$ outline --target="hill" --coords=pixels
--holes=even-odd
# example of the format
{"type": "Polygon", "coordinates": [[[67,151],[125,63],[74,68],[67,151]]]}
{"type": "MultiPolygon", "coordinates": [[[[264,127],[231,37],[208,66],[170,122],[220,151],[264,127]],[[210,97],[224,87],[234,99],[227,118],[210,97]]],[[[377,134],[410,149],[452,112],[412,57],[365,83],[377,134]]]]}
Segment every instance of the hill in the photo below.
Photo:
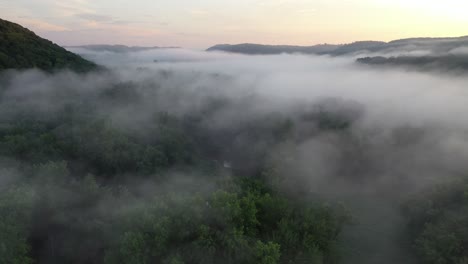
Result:
{"type": "Polygon", "coordinates": [[[229,44],[216,45],[207,49],[207,51],[220,51],[252,55],[253,54],[263,55],[287,53],[298,53],[324,55],[338,56],[372,52],[377,53],[383,53],[408,52],[425,50],[429,52],[442,54],[447,53],[455,49],[468,46],[468,37],[459,37],[457,38],[415,38],[396,40],[388,42],[374,41],[360,41],[347,44],[337,45],[323,44],[312,46],[298,46],[276,45],[244,44],[229,45],[229,44]]]}
{"type": "Polygon", "coordinates": [[[121,45],[85,45],[81,46],[71,46],[66,48],[80,48],[92,51],[101,52],[110,52],[121,53],[134,52],[145,51],[149,50],[160,49],[161,48],[156,46],[152,47],[131,46],[121,45]]]}
{"type": "Polygon", "coordinates": [[[410,56],[384,57],[380,56],[359,58],[356,60],[358,63],[370,65],[375,66],[387,66],[392,67],[396,66],[401,67],[407,67],[412,69],[429,71],[430,70],[446,71],[457,72],[464,72],[468,71],[468,55],[445,55],[443,56],[410,56]]]}
{"type": "Polygon", "coordinates": [[[47,71],[51,71],[65,68],[80,72],[85,72],[98,68],[95,63],[88,61],[73,53],[68,51],[48,40],[42,38],[38,36],[33,32],[17,24],[4,20],[0,19],[0,70],[9,69],[17,69],[38,68],[47,71]]]}
{"type": "Polygon", "coordinates": [[[327,54],[332,55],[343,55],[356,52],[363,50],[376,50],[386,43],[377,41],[360,41],[349,44],[341,45],[322,44],[311,46],[301,46],[279,45],[244,44],[231,45],[227,44],[216,45],[207,49],[207,51],[220,51],[252,55],[267,55],[287,53],[290,54],[295,53],[312,54],[323,55],[327,54]]]}
{"type": "Polygon", "coordinates": [[[244,44],[232,45],[226,44],[216,45],[206,50],[209,51],[223,51],[227,52],[244,54],[255,55],[268,55],[286,53],[296,53],[315,54],[326,53],[334,50],[339,47],[336,45],[329,45],[327,44],[311,46],[301,46],[279,45],[268,45],[252,44],[246,43],[244,44]]]}

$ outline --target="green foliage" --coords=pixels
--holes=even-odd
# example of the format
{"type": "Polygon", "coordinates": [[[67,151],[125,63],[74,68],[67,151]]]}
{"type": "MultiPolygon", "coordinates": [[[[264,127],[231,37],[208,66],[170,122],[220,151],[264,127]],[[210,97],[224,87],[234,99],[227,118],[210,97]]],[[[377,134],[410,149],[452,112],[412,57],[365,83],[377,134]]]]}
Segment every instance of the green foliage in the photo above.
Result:
{"type": "MultiPolygon", "coordinates": [[[[133,135],[98,117],[81,119],[81,112],[75,110],[63,113],[60,118],[41,121],[30,118],[13,120],[8,125],[0,128],[1,155],[12,158],[22,164],[21,171],[28,177],[28,183],[37,194],[31,207],[27,207],[29,215],[19,215],[26,225],[9,221],[9,226],[21,231],[21,236],[17,236],[17,251],[8,250],[14,258],[40,260],[44,263],[220,263],[337,263],[339,258],[335,245],[341,229],[348,219],[341,211],[309,201],[288,197],[256,174],[238,175],[228,179],[224,178],[227,169],[213,162],[208,176],[201,176],[183,189],[163,187],[162,191],[140,196],[138,187],[131,192],[124,186],[139,177],[157,186],[171,180],[161,176],[174,168],[189,169],[192,175],[206,171],[210,156],[199,140],[197,131],[185,129],[185,121],[165,113],[156,118],[146,132],[155,137],[150,139],[133,135]],[[210,182],[211,187],[203,189],[206,180],[210,182]]],[[[292,121],[281,118],[271,118],[254,128],[248,126],[260,147],[247,154],[261,157],[256,167],[261,168],[268,151],[268,142],[282,141],[291,136],[292,121]],[[266,131],[278,131],[270,134],[266,131]]],[[[252,150],[245,148],[245,153],[252,150]]]]}
{"type": "MultiPolygon", "coordinates": [[[[229,263],[251,264],[262,263],[282,264],[291,263],[338,263],[339,255],[335,245],[348,216],[340,209],[323,205],[316,199],[286,192],[277,186],[268,165],[274,146],[304,141],[304,133],[297,133],[297,127],[309,121],[308,126],[328,131],[344,129],[349,125],[348,116],[328,114],[326,109],[317,114],[296,118],[280,113],[267,113],[224,129],[212,124],[213,118],[229,104],[229,100],[218,99],[196,111],[183,115],[155,108],[145,114],[144,122],[131,120],[131,125],[119,123],[118,117],[102,109],[109,107],[133,109],[143,96],[136,85],[115,83],[85,92],[59,88],[63,102],[37,112],[29,101],[15,97],[13,108],[3,107],[8,113],[0,117],[0,161],[7,161],[20,176],[4,189],[12,191],[0,194],[0,207],[5,214],[0,215],[1,263],[69,263],[73,264],[124,263],[204,264],[229,263]],[[23,190],[27,194],[13,195],[13,190],[23,190]]],[[[285,182],[289,175],[282,175],[285,182]]]]}
{"type": "Polygon", "coordinates": [[[255,263],[262,264],[275,264],[279,263],[280,255],[280,245],[272,242],[264,243],[258,240],[255,246],[255,259],[256,257],[255,263]]]}
{"type": "Polygon", "coordinates": [[[321,258],[321,263],[334,263],[335,253],[332,247],[337,240],[340,228],[345,222],[345,218],[338,218],[339,214],[330,208],[321,206],[294,205],[276,192],[264,192],[265,187],[257,182],[252,185],[260,188],[243,189],[239,192],[238,183],[230,182],[228,186],[212,192],[207,198],[198,194],[182,195],[173,194],[155,198],[151,208],[145,207],[134,208],[132,213],[123,214],[121,226],[122,234],[113,248],[107,254],[108,263],[142,263],[162,263],[177,256],[177,260],[186,263],[228,263],[289,263],[294,260],[299,261],[314,261],[321,258]]]}
{"type": "Polygon", "coordinates": [[[174,192],[170,187],[145,198],[117,189],[101,186],[93,175],[88,175],[79,180],[73,178],[66,162],[48,162],[34,166],[28,174],[30,187],[14,188],[0,196],[0,250],[2,263],[32,263],[34,259],[42,263],[213,263],[285,263],[321,260],[315,263],[335,263],[338,257],[332,247],[338,238],[339,231],[346,220],[339,211],[323,205],[299,203],[273,190],[258,179],[240,178],[219,180],[214,189],[202,193],[195,191],[174,192]]]}
{"type": "Polygon", "coordinates": [[[101,120],[91,120],[84,122],[75,122],[72,126],[65,123],[58,123],[58,127],[45,124],[14,122],[6,129],[0,129],[0,155],[34,163],[41,163],[49,161],[60,161],[65,159],[71,163],[84,163],[88,169],[85,173],[89,172],[100,175],[115,175],[130,172],[146,175],[153,175],[158,174],[174,164],[187,164],[193,162],[198,158],[192,150],[190,139],[180,132],[169,133],[168,129],[175,130],[179,128],[172,128],[167,125],[163,127],[156,126],[154,131],[147,131],[161,135],[153,144],[146,144],[139,139],[133,138],[112,126],[109,122],[101,120]]]}
{"type": "Polygon", "coordinates": [[[47,40],[40,38],[32,32],[16,24],[0,19],[0,70],[13,68],[18,69],[37,68],[48,71],[67,68],[79,72],[84,72],[96,69],[97,65],[82,58],[47,40]]]}
{"type": "Polygon", "coordinates": [[[418,196],[406,203],[403,209],[408,221],[408,229],[414,244],[415,249],[423,263],[436,264],[443,264],[454,263],[458,264],[467,263],[468,259],[468,253],[465,246],[468,245],[468,201],[466,194],[468,187],[468,183],[465,179],[453,183],[440,185],[418,196]]]}
{"type": "Polygon", "coordinates": [[[0,263],[24,264],[33,263],[33,260],[30,255],[31,246],[28,243],[28,238],[31,228],[33,200],[35,195],[33,191],[27,188],[16,188],[0,194],[0,263]]]}

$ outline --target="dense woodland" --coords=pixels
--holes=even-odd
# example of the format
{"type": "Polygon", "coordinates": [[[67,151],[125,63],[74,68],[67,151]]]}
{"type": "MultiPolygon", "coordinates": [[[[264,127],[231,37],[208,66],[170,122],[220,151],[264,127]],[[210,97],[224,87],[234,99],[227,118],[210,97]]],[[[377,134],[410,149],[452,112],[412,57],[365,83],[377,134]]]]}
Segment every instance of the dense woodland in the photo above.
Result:
{"type": "Polygon", "coordinates": [[[378,142],[352,132],[352,127],[364,114],[364,108],[357,103],[334,98],[323,98],[315,102],[301,102],[279,107],[258,107],[273,104],[253,94],[234,95],[227,89],[216,89],[232,82],[232,78],[220,74],[205,76],[210,84],[201,84],[196,91],[185,88],[202,77],[198,72],[184,73],[142,69],[132,72],[134,79],[123,78],[121,73],[110,71],[84,73],[58,72],[51,74],[48,70],[64,67],[82,72],[97,66],[50,44],[22,35],[23,30],[0,22],[0,47],[0,65],[4,68],[44,68],[47,72],[33,71],[20,72],[8,70],[0,72],[0,263],[28,264],[33,263],[100,263],[235,264],[350,263],[346,256],[347,240],[342,236],[345,229],[358,224],[353,210],[350,188],[362,192],[368,187],[375,188],[378,195],[367,199],[393,199],[398,201],[398,211],[405,217],[401,245],[422,264],[468,264],[468,183],[464,176],[416,190],[409,187],[410,181],[401,180],[394,186],[382,176],[379,160],[383,151],[417,145],[425,135],[425,131],[408,125],[394,130],[390,137],[392,143],[378,142]],[[321,179],[320,164],[309,164],[309,157],[321,151],[320,144],[311,146],[312,152],[303,153],[305,143],[327,141],[340,147],[333,167],[332,178],[321,179]],[[37,50],[24,53],[13,51],[31,43],[37,41],[37,50]]]}
{"type": "MultiPolygon", "coordinates": [[[[116,126],[110,118],[99,113],[104,105],[114,108],[120,108],[131,102],[133,108],[143,99],[138,87],[130,84],[114,84],[101,90],[87,91],[91,94],[63,87],[35,98],[41,100],[61,94],[65,99],[53,108],[40,112],[22,96],[13,99],[10,94],[12,80],[4,76],[1,96],[3,111],[0,134],[0,154],[2,158],[2,192],[0,200],[1,263],[336,263],[340,260],[337,245],[340,231],[351,218],[343,207],[308,197],[306,193],[290,193],[281,188],[279,175],[275,175],[274,166],[268,160],[270,147],[293,140],[294,123],[285,116],[269,114],[239,125],[230,131],[211,129],[204,124],[215,114],[232,106],[226,98],[210,98],[200,110],[179,116],[157,111],[151,114],[150,122],[143,125],[144,131],[134,131],[116,126]],[[16,108],[8,110],[4,100],[15,100],[16,108]]],[[[319,122],[323,129],[338,129],[347,125],[345,121],[310,116],[310,122],[319,122]]]]}
{"type": "MultiPolygon", "coordinates": [[[[311,107],[303,106],[284,113],[268,112],[227,125],[215,126],[219,114],[224,115],[242,106],[246,112],[259,101],[254,98],[245,98],[238,102],[219,94],[205,98],[200,107],[185,113],[166,111],[154,106],[143,120],[132,121],[115,119],[117,109],[126,108],[129,117],[143,105],[149,103],[145,89],[140,84],[111,82],[95,90],[80,91],[66,85],[27,95],[14,93],[11,89],[16,89],[14,74],[4,74],[2,78],[0,148],[2,170],[0,204],[1,262],[8,263],[344,263],[341,233],[344,228],[354,224],[353,213],[346,205],[310,192],[310,182],[294,169],[298,158],[293,153],[307,140],[332,134],[347,142],[342,151],[343,159],[337,166],[336,177],[352,186],[366,181],[373,182],[372,157],[362,149],[365,144],[348,133],[348,129],[360,114],[359,106],[335,100],[321,102],[311,107]],[[30,101],[31,96],[45,105],[56,103],[53,107],[44,108],[30,101]]],[[[466,185],[457,183],[426,191],[402,203],[402,211],[407,218],[409,239],[413,253],[421,257],[422,263],[464,263],[466,252],[466,185]]],[[[416,136],[412,131],[403,131],[395,139],[404,142],[416,136]]],[[[172,102],[183,101],[186,95],[171,94],[172,102]]],[[[160,72],[158,76],[163,80],[168,72],[160,72]]]]}
{"type": "Polygon", "coordinates": [[[415,196],[403,205],[403,211],[408,220],[408,231],[414,244],[414,249],[420,258],[422,263],[456,263],[458,264],[467,263],[468,259],[468,253],[467,249],[468,241],[468,231],[467,227],[468,219],[468,181],[465,179],[439,185],[429,189],[415,196]]]}

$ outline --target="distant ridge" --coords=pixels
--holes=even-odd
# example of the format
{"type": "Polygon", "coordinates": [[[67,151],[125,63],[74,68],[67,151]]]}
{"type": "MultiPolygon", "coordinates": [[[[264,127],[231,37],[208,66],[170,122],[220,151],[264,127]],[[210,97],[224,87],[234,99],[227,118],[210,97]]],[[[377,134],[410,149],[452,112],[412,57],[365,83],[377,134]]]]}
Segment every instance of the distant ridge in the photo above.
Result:
{"type": "Polygon", "coordinates": [[[51,71],[61,69],[69,69],[80,72],[85,72],[99,68],[95,63],[88,61],[77,55],[59,46],[48,40],[42,38],[38,36],[33,32],[17,24],[1,19],[0,20],[0,70],[11,69],[20,69],[37,68],[47,71],[51,71]]]}
{"type": "Polygon", "coordinates": [[[405,67],[412,69],[423,71],[439,71],[446,72],[461,73],[465,74],[468,70],[468,55],[445,55],[443,56],[408,56],[386,57],[378,56],[374,57],[370,57],[358,58],[356,61],[361,64],[364,64],[374,66],[401,67],[405,67]]]}
{"type": "Polygon", "coordinates": [[[329,45],[327,44],[311,46],[303,46],[281,45],[265,45],[257,44],[245,43],[234,45],[224,44],[216,45],[207,49],[207,51],[222,51],[235,53],[252,54],[268,54],[291,53],[325,53],[334,50],[340,46],[336,45],[329,45]]]}
{"type": "Polygon", "coordinates": [[[463,37],[445,38],[412,38],[396,40],[388,42],[376,41],[360,41],[348,44],[335,45],[327,44],[308,46],[274,45],[267,45],[247,43],[234,45],[226,44],[216,45],[207,49],[207,51],[218,51],[254,55],[263,55],[287,53],[302,53],[307,54],[330,55],[335,56],[367,52],[389,52],[395,49],[415,50],[422,49],[428,49],[436,51],[445,52],[458,47],[468,46],[468,35],[463,37]]]}
{"type": "Polygon", "coordinates": [[[73,46],[69,46],[65,48],[79,48],[88,50],[93,51],[97,51],[99,52],[106,51],[118,53],[136,52],[143,51],[158,49],[175,49],[179,47],[160,47],[156,46],[150,47],[132,46],[120,45],[112,45],[100,44],[98,45],[89,45],[73,46]]]}
{"type": "Polygon", "coordinates": [[[395,40],[388,42],[389,44],[411,42],[423,42],[442,41],[468,41],[468,36],[463,36],[459,37],[448,37],[436,38],[426,37],[414,38],[410,38],[395,40]]]}

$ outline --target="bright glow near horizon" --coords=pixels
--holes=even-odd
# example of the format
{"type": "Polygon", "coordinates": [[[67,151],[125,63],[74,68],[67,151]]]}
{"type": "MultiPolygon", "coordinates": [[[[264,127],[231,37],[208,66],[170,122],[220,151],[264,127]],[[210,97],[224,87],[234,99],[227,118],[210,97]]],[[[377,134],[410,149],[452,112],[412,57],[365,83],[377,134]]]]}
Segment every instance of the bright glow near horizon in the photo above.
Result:
{"type": "Polygon", "coordinates": [[[439,37],[468,35],[468,1],[464,0],[271,0],[174,0],[168,1],[150,0],[0,0],[0,17],[26,26],[40,35],[63,45],[102,44],[114,44],[164,46],[179,46],[191,48],[206,48],[217,43],[253,43],[307,45],[322,43],[346,43],[358,40],[389,40],[410,37],[439,37]]]}

